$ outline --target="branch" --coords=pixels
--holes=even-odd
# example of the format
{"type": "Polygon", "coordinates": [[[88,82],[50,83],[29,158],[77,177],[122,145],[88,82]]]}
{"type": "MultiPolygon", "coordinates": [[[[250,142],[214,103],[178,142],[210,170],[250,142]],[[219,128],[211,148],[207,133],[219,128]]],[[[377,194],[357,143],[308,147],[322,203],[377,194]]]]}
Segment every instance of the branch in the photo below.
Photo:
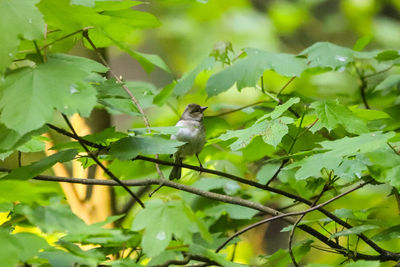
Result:
{"type": "Polygon", "coordinates": [[[205,266],[212,265],[221,266],[220,264],[203,256],[199,255],[197,255],[187,254],[183,260],[168,260],[168,261],[164,263],[159,265],[154,265],[150,267],[167,267],[171,265],[185,265],[191,261],[192,260],[199,261],[203,262],[201,266],[205,266]]]}
{"type": "MultiPolygon", "coordinates": [[[[301,127],[303,122],[306,111],[302,114],[300,121],[296,135],[293,139],[293,140],[289,149],[287,153],[288,156],[291,152],[298,138],[301,131],[301,127]]],[[[289,162],[289,159],[284,159],[286,160],[283,160],[277,171],[276,171],[272,177],[266,184],[268,186],[278,175],[287,162],[289,162]]]]}
{"type": "MultiPolygon", "coordinates": [[[[292,194],[288,192],[255,182],[251,180],[244,179],[240,177],[227,173],[215,170],[200,167],[186,164],[182,162],[181,167],[198,171],[200,172],[212,174],[230,179],[245,184],[261,189],[269,191],[292,199],[301,202],[310,206],[312,202],[308,200],[297,195],[292,194]]],[[[321,207],[317,209],[326,216],[334,221],[339,224],[349,229],[353,227],[351,225],[335,215],[321,207]]],[[[390,252],[381,248],[375,243],[362,233],[357,235],[366,243],[376,251],[381,254],[386,254],[390,256],[391,252],[390,252]]],[[[135,159],[143,160],[168,166],[174,166],[175,163],[158,159],[153,158],[144,156],[137,156],[135,159]]],[[[77,140],[81,139],[80,137],[76,137],[69,133],[68,132],[68,136],[70,136],[77,140]]],[[[83,141],[88,145],[92,142],[87,141],[83,141]]],[[[107,147],[101,146],[103,148],[107,147]]]]}
{"type": "MultiPolygon", "coordinates": [[[[44,50],[55,43],[63,40],[79,33],[86,31],[90,29],[91,29],[95,28],[90,26],[88,27],[83,28],[71,33],[61,37],[55,40],[40,47],[41,50],[44,50]]],[[[18,53],[29,53],[34,51],[32,50],[25,50],[21,51],[18,51],[18,53]]],[[[47,38],[47,34],[52,32],[48,32],[46,31],[45,33],[47,38]]]]}
{"type": "MultiPolygon", "coordinates": [[[[292,250],[292,244],[294,236],[295,230],[297,226],[305,216],[306,216],[307,212],[305,212],[298,218],[293,226],[289,236],[288,245],[288,250],[293,263],[296,267],[299,267],[298,263],[296,261],[294,254],[292,250]]],[[[327,188],[328,187],[324,186],[321,192],[313,202],[311,206],[312,207],[316,206],[315,205],[320,199],[325,192],[326,192],[327,188]]],[[[367,184],[369,182],[363,182],[365,183],[361,184],[362,186],[355,189],[353,187],[353,189],[346,192],[345,193],[347,194],[367,184]]],[[[340,197],[334,197],[334,198],[331,199],[338,199],[340,197]]],[[[341,198],[342,197],[346,194],[342,194],[341,198]]]]}
{"type": "MultiPolygon", "coordinates": [[[[88,30],[84,30],[86,31],[83,31],[83,35],[87,40],[94,50],[97,55],[101,61],[109,70],[111,74],[121,86],[128,95],[139,111],[142,115],[144,123],[149,133],[150,131],[150,124],[148,119],[144,111],[136,97],[135,97],[129,89],[123,82],[121,76],[116,75],[109,65],[108,64],[106,60],[101,53],[98,52],[97,48],[90,38],[88,34],[88,30]]],[[[156,164],[156,169],[158,174],[160,178],[165,179],[165,178],[158,164],[156,164]]],[[[155,157],[158,158],[158,154],[156,154],[155,157]]]]}
{"type": "Polygon", "coordinates": [[[362,100],[366,109],[370,109],[370,107],[368,103],[366,98],[366,94],[365,90],[367,89],[367,83],[364,75],[360,71],[354,63],[354,65],[355,69],[360,81],[360,85],[359,87],[361,95],[362,100]]]}
{"type": "Polygon", "coordinates": [[[366,75],[364,77],[367,79],[376,75],[378,75],[388,71],[392,68],[393,68],[394,65],[392,65],[382,70],[378,71],[377,72],[366,75]]]}
{"type": "Polygon", "coordinates": [[[312,211],[319,209],[328,204],[354,191],[361,188],[370,182],[364,182],[357,186],[336,196],[329,200],[325,202],[303,211],[292,212],[288,213],[281,213],[277,216],[265,219],[250,225],[241,230],[237,232],[226,240],[224,243],[217,248],[216,252],[218,252],[230,241],[236,237],[256,227],[261,225],[275,220],[284,218],[290,216],[294,216],[306,214],[312,211]]]}
{"type": "Polygon", "coordinates": [[[285,88],[289,86],[292,81],[297,77],[295,76],[293,76],[282,88],[278,91],[277,96],[277,97],[282,93],[285,88]]]}
{"type": "MultiPolygon", "coordinates": [[[[284,215],[278,211],[263,205],[250,201],[235,197],[228,196],[212,192],[205,191],[189,186],[173,182],[169,180],[154,179],[148,178],[150,179],[137,179],[121,181],[125,186],[159,185],[162,183],[166,186],[208,198],[253,209],[274,216],[284,215]]],[[[77,178],[59,177],[43,175],[38,175],[32,179],[38,180],[85,184],[111,186],[121,186],[118,182],[110,180],[98,179],[87,179],[77,178]]],[[[355,259],[378,260],[384,261],[391,260],[396,261],[400,260],[400,254],[397,253],[388,252],[382,255],[369,255],[357,253],[354,257],[355,259]]],[[[329,246],[338,250],[343,250],[343,248],[328,238],[312,228],[306,225],[300,225],[299,228],[315,237],[329,246]]],[[[294,218],[287,218],[283,216],[282,219],[289,223],[293,224],[295,222],[294,218]]],[[[10,169],[0,168],[0,171],[6,172],[10,172],[10,169]]],[[[314,207],[312,209],[321,209],[320,205],[325,204],[323,203],[314,207]]]]}
{"type": "Polygon", "coordinates": [[[95,161],[97,165],[101,167],[106,174],[124,188],[143,208],[145,208],[145,206],[143,202],[125,185],[106,167],[99,161],[97,157],[93,155],[84,142],[82,142],[72,125],[69,120],[65,114],[61,114],[66,122],[73,133],[73,134],[78,140],[80,144],[91,158],[95,161]]]}
{"type": "Polygon", "coordinates": [[[190,256],[186,256],[183,260],[174,260],[176,259],[166,261],[165,263],[157,265],[153,265],[150,267],[167,267],[171,265],[185,265],[190,262],[191,259],[190,256]]]}

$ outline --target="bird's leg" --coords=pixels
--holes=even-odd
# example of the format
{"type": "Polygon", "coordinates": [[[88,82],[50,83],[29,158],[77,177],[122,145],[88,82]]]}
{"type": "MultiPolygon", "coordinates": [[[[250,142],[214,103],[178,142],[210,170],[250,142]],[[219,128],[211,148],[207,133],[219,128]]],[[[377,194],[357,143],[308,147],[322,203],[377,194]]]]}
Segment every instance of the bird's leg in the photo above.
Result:
{"type": "MultiPolygon", "coordinates": [[[[202,169],[203,168],[202,164],[199,158],[198,153],[195,154],[197,159],[199,163],[199,165],[202,169]]],[[[201,171],[200,170],[200,172],[201,172],[201,171]]]]}

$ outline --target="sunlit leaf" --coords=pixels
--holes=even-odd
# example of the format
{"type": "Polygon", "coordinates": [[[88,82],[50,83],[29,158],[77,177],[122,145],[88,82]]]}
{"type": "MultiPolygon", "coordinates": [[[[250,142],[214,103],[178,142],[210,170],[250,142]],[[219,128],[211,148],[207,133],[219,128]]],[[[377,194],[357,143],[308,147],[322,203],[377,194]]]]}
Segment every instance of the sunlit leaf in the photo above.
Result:
{"type": "Polygon", "coordinates": [[[296,76],[300,76],[303,71],[308,67],[304,58],[300,58],[290,54],[284,54],[267,52],[251,48],[249,48],[244,50],[248,56],[244,58],[237,60],[234,64],[211,76],[207,83],[206,90],[209,97],[217,95],[229,89],[236,83],[236,86],[239,90],[246,87],[255,86],[265,70],[272,70],[281,75],[289,77],[296,76]]]}
{"type": "Polygon", "coordinates": [[[193,231],[196,231],[197,225],[193,220],[193,216],[189,216],[188,212],[192,213],[189,207],[181,201],[170,201],[165,203],[160,200],[153,200],[153,201],[146,203],[146,209],[141,210],[136,216],[133,222],[132,227],[133,230],[140,230],[144,229],[144,232],[142,242],[143,249],[146,254],[150,256],[155,256],[162,252],[168,245],[173,235],[178,239],[182,240],[186,243],[191,243],[193,231]]]}
{"type": "Polygon", "coordinates": [[[174,88],[174,94],[180,96],[185,94],[190,90],[193,85],[196,78],[199,73],[205,70],[211,69],[215,64],[215,60],[214,57],[207,57],[193,70],[192,71],[187,73],[180,79],[178,81],[174,88]]]}
{"type": "Polygon", "coordinates": [[[120,159],[125,160],[131,159],[135,157],[140,154],[145,154],[143,155],[152,154],[172,154],[177,151],[178,147],[185,143],[175,140],[165,139],[160,137],[152,136],[131,136],[122,139],[112,144],[110,150],[110,154],[120,159]]]}
{"type": "Polygon", "coordinates": [[[366,231],[379,228],[379,227],[380,226],[364,224],[366,225],[362,225],[353,227],[352,228],[337,232],[330,237],[331,239],[342,236],[354,235],[362,233],[366,231]]]}
{"type": "Polygon", "coordinates": [[[3,94],[0,100],[0,108],[2,111],[0,119],[8,128],[15,130],[20,134],[23,134],[38,128],[51,119],[54,108],[64,111],[68,111],[68,114],[81,111],[88,115],[88,111],[96,104],[90,96],[96,93],[90,89],[90,85],[84,80],[92,74],[96,72],[104,72],[108,69],[96,62],[85,58],[66,55],[64,54],[56,54],[48,56],[48,62],[37,66],[36,68],[26,68],[14,72],[5,78],[5,82],[0,85],[0,90],[3,94]],[[74,102],[78,100],[75,96],[76,92],[82,93],[82,90],[91,90],[82,94],[90,99],[86,102],[81,98],[79,106],[74,102]],[[18,112],[23,109],[26,112],[18,112]],[[81,87],[76,88],[83,85],[85,89],[81,87]],[[82,105],[87,105],[83,109],[82,105]]]}
{"type": "Polygon", "coordinates": [[[222,140],[228,140],[232,138],[237,138],[237,140],[233,143],[230,146],[232,150],[238,150],[247,146],[251,142],[253,138],[257,136],[261,136],[264,142],[271,145],[276,146],[281,142],[283,136],[288,133],[288,128],[287,124],[293,123],[293,119],[288,117],[283,117],[273,120],[265,120],[261,122],[255,124],[248,128],[239,130],[229,130],[224,134],[220,135],[218,138],[222,140]]]}
{"type": "Polygon", "coordinates": [[[33,0],[29,1],[23,0],[2,0],[0,3],[0,44],[2,44],[2,48],[0,50],[0,75],[4,72],[5,68],[9,65],[16,55],[17,49],[20,42],[20,38],[24,38],[28,40],[36,40],[41,39],[44,35],[45,24],[43,18],[43,16],[35,5],[40,1],[38,0],[33,0]]]}
{"type": "Polygon", "coordinates": [[[380,232],[372,237],[372,240],[377,241],[377,242],[391,240],[396,239],[400,239],[400,225],[396,225],[391,227],[390,227],[380,232]]]}
{"type": "Polygon", "coordinates": [[[345,106],[336,101],[325,100],[312,103],[310,107],[314,109],[321,125],[323,127],[327,128],[329,131],[336,128],[338,125],[342,125],[349,133],[359,134],[364,133],[369,131],[366,125],[361,119],[356,116],[345,106]]]}
{"type": "Polygon", "coordinates": [[[25,166],[15,169],[10,173],[1,179],[7,179],[26,180],[30,179],[40,174],[44,171],[51,167],[58,162],[64,162],[69,161],[73,159],[78,152],[74,149],[66,150],[58,152],[48,157],[42,159],[29,165],[25,166]]]}

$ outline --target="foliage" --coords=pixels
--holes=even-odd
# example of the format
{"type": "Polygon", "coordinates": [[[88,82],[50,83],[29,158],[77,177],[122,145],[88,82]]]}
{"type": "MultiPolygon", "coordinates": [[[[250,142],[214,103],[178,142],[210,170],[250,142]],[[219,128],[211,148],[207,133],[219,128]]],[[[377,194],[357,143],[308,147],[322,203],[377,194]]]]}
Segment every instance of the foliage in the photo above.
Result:
{"type": "MultiPolygon", "coordinates": [[[[141,1],[57,0],[0,0],[0,133],[0,159],[13,162],[14,169],[1,168],[0,191],[0,211],[4,214],[0,230],[2,266],[161,266],[203,263],[207,266],[282,266],[301,261],[309,266],[332,266],[346,260],[346,266],[379,266],[400,261],[399,216],[400,172],[399,51],[391,49],[364,50],[373,39],[366,34],[351,48],[328,42],[314,42],[300,51],[281,53],[269,49],[248,47],[235,51],[236,43],[224,42],[198,56],[192,69],[185,66],[185,74],[160,88],[150,82],[122,80],[102,59],[100,49],[114,46],[138,61],[146,73],[159,72],[173,77],[173,69],[157,55],[140,52],[131,47],[142,30],[161,26],[160,20],[150,12],[136,10],[141,1]],[[88,225],[72,212],[60,190],[52,184],[57,181],[100,183],[97,179],[76,180],[40,175],[59,163],[67,166],[77,160],[86,168],[98,164],[113,180],[103,182],[111,187],[119,177],[137,193],[133,186],[163,185],[152,197],[141,196],[145,209],[135,205],[118,216],[111,216],[104,222],[88,225]],[[185,105],[193,101],[210,106],[206,114],[207,143],[200,156],[205,168],[196,167],[194,158],[185,159],[182,179],[178,181],[163,181],[157,175],[169,172],[173,164],[168,155],[174,153],[182,143],[169,138],[178,128],[170,126],[180,117],[171,115],[169,108],[179,114],[185,105]],[[291,237],[288,248],[278,248],[267,255],[239,256],[242,245],[248,252],[253,244],[235,236],[225,244],[228,237],[239,230],[263,220],[266,215],[281,216],[291,237]],[[99,133],[78,137],[73,127],[61,123],[58,116],[89,116],[95,109],[102,109],[112,114],[130,115],[135,118],[132,131],[125,133],[110,127],[99,133]],[[77,43],[95,52],[100,63],[92,59],[68,54],[77,43]],[[72,139],[60,142],[51,149],[44,145],[49,139],[42,134],[55,131],[72,139]],[[17,167],[16,155],[30,158],[30,163],[17,167]],[[331,206],[300,212],[322,203],[334,202],[331,206]],[[313,256],[324,251],[327,261],[313,256]],[[47,156],[37,155],[45,150],[55,152],[47,156]],[[162,170],[156,173],[154,163],[162,170]]],[[[274,3],[268,13],[285,35],[309,24],[310,10],[316,3],[301,6],[300,2],[274,3]]],[[[182,1],[207,10],[192,10],[191,16],[208,23],[205,12],[221,17],[226,8],[213,1],[182,1]]],[[[117,188],[117,201],[129,203],[131,196],[117,188]]],[[[165,3],[152,4],[161,8],[181,8],[181,3],[165,3]]],[[[232,6],[246,8],[244,1],[236,1],[232,6]]],[[[352,1],[343,1],[345,11],[351,8],[352,1]]],[[[352,17],[353,28],[360,30],[356,19],[352,17]]],[[[178,30],[166,19],[171,31],[178,30]]],[[[167,57],[172,57],[176,51],[171,51],[167,57]]]]}

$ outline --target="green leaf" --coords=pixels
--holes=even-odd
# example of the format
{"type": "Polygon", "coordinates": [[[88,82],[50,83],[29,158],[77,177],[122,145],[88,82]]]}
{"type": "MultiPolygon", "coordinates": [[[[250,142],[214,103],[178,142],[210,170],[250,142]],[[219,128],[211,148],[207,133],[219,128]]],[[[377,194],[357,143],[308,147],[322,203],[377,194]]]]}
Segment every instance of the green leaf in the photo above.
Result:
{"type": "Polygon", "coordinates": [[[263,116],[256,121],[259,122],[267,118],[276,119],[279,117],[292,106],[300,101],[300,98],[296,97],[292,97],[294,98],[291,98],[287,101],[286,102],[275,107],[275,109],[271,112],[263,116]]]}
{"type": "Polygon", "coordinates": [[[353,50],[358,51],[362,51],[371,41],[373,37],[371,36],[373,35],[367,35],[362,37],[357,40],[353,47],[353,50]]]}
{"type": "Polygon", "coordinates": [[[284,54],[267,52],[251,48],[244,49],[248,57],[237,60],[234,64],[211,76],[206,85],[206,91],[209,97],[217,95],[231,88],[235,83],[238,90],[247,87],[255,86],[265,70],[272,70],[281,75],[289,77],[298,76],[307,68],[306,60],[304,58],[300,58],[290,54],[284,54]]]}
{"type": "Polygon", "coordinates": [[[115,127],[109,127],[111,128],[107,128],[100,132],[84,136],[85,140],[106,146],[107,146],[111,143],[116,141],[122,138],[127,136],[127,134],[125,133],[115,131],[115,127]]]}
{"type": "MultiPolygon", "coordinates": [[[[171,73],[171,71],[164,61],[158,55],[142,53],[135,51],[131,49],[126,45],[116,39],[106,32],[104,30],[102,33],[106,36],[116,45],[123,51],[129,54],[132,58],[136,59],[147,73],[151,73],[154,69],[154,65],[164,70],[169,73],[171,73]]],[[[149,13],[139,12],[141,14],[147,14],[149,13]]]]}
{"type": "MultiPolygon", "coordinates": [[[[289,253],[287,250],[279,249],[278,251],[271,255],[263,257],[264,259],[265,257],[266,262],[265,266],[284,267],[289,266],[292,261],[289,253]]],[[[310,240],[306,240],[296,245],[293,248],[293,252],[295,256],[295,257],[298,262],[309,252],[311,243],[314,241],[310,240]]]]}
{"type": "Polygon", "coordinates": [[[386,119],[391,118],[391,116],[385,112],[381,110],[364,109],[358,108],[355,106],[351,107],[350,108],[351,112],[352,112],[358,117],[364,120],[371,121],[369,120],[373,120],[386,119]]]}
{"type": "Polygon", "coordinates": [[[0,152],[11,151],[12,151],[18,148],[23,149],[24,149],[24,144],[25,144],[31,140],[32,136],[40,135],[46,131],[47,131],[47,127],[45,126],[41,128],[27,133],[23,135],[17,134],[19,133],[15,131],[7,128],[2,124],[0,124],[0,152]]]}
{"type": "Polygon", "coordinates": [[[44,151],[45,149],[45,141],[49,141],[47,140],[49,139],[43,136],[33,136],[29,141],[22,145],[23,146],[18,147],[18,151],[25,152],[23,153],[33,152],[37,152],[44,151]]]}
{"type": "Polygon", "coordinates": [[[336,69],[343,66],[347,65],[348,63],[352,61],[352,50],[348,48],[341,47],[331,43],[325,42],[314,43],[311,47],[309,47],[300,53],[303,55],[306,55],[309,61],[311,67],[316,67],[336,69]]]}
{"type": "MultiPolygon", "coordinates": [[[[118,10],[130,8],[137,5],[143,4],[143,2],[139,1],[125,0],[117,1],[107,0],[105,1],[95,1],[95,10],[99,12],[106,10],[118,10]]],[[[92,0],[88,0],[86,1],[90,1],[92,0]]]]}
{"type": "Polygon", "coordinates": [[[126,160],[131,159],[135,157],[140,154],[172,154],[176,152],[179,146],[185,144],[176,140],[172,140],[166,139],[160,137],[152,136],[131,136],[129,137],[123,138],[111,145],[110,154],[122,160],[126,160]]]}
{"type": "Polygon", "coordinates": [[[244,220],[244,219],[248,220],[252,218],[256,213],[257,215],[257,210],[251,209],[249,208],[236,205],[225,203],[226,204],[222,204],[206,209],[205,212],[207,216],[211,216],[215,219],[220,217],[225,214],[228,214],[231,219],[244,220]]]}
{"type": "Polygon", "coordinates": [[[178,96],[181,96],[187,93],[192,87],[197,76],[203,71],[208,70],[214,67],[215,63],[216,63],[215,58],[210,56],[210,57],[205,58],[195,69],[190,72],[186,73],[181,79],[179,79],[174,88],[174,94],[178,96]]]}
{"type": "Polygon", "coordinates": [[[15,57],[20,41],[20,37],[29,40],[38,40],[44,37],[45,24],[42,15],[35,5],[40,1],[38,0],[32,0],[28,1],[24,0],[2,0],[0,3],[0,43],[2,47],[0,50],[0,76],[15,57]]]}
{"type": "Polygon", "coordinates": [[[337,232],[335,234],[331,235],[330,239],[331,239],[342,236],[355,235],[362,233],[366,231],[379,228],[379,227],[380,226],[364,224],[366,225],[362,225],[353,227],[352,228],[337,232]]]}
{"type": "Polygon", "coordinates": [[[89,7],[93,7],[95,6],[95,2],[97,1],[94,0],[71,0],[71,5],[80,5],[89,7]]]}
{"type": "MultiPolygon", "coordinates": [[[[70,253],[63,250],[53,249],[55,250],[50,250],[41,252],[39,255],[40,258],[47,259],[49,263],[51,266],[64,267],[70,267],[76,265],[87,265],[88,263],[87,259],[76,256],[70,253]]],[[[88,266],[97,266],[93,264],[91,265],[88,266]]]]}
{"type": "Polygon", "coordinates": [[[218,254],[213,251],[211,251],[202,246],[196,244],[192,244],[189,248],[189,251],[194,254],[201,255],[205,256],[205,257],[214,261],[225,267],[243,267],[246,265],[244,265],[227,260],[225,255],[218,254]]]}
{"type": "Polygon", "coordinates": [[[98,250],[93,249],[91,250],[83,250],[77,245],[67,241],[60,239],[57,243],[64,248],[68,250],[71,254],[75,255],[84,259],[86,259],[88,265],[91,266],[96,266],[101,262],[105,260],[106,260],[106,256],[101,252],[98,250]]]}
{"type": "Polygon", "coordinates": [[[382,91],[386,90],[391,89],[394,87],[399,85],[400,81],[400,74],[394,74],[387,77],[380,83],[376,86],[375,91],[382,91]]]}
{"type": "Polygon", "coordinates": [[[66,98],[64,98],[64,105],[58,107],[58,110],[63,113],[70,116],[75,113],[79,113],[82,117],[89,117],[93,108],[97,104],[96,91],[91,85],[82,83],[78,83],[74,85],[71,85],[70,90],[70,95],[66,98]]]}
{"type": "MultiPolygon", "coordinates": [[[[127,114],[137,116],[141,115],[138,110],[136,106],[123,87],[113,79],[109,79],[100,84],[95,86],[98,92],[98,99],[99,103],[107,107],[108,111],[113,114],[127,114]]],[[[153,93],[156,89],[152,84],[145,82],[129,81],[125,83],[127,89],[133,94],[140,104],[142,108],[150,107],[153,102],[153,93]]]]}
{"type": "Polygon", "coordinates": [[[109,264],[111,264],[108,266],[117,267],[142,267],[143,265],[136,263],[136,259],[118,259],[120,260],[115,260],[108,263],[109,264]]]}
{"type": "Polygon", "coordinates": [[[32,233],[21,232],[14,235],[14,238],[23,245],[23,249],[19,252],[19,259],[24,262],[25,262],[30,259],[37,255],[40,250],[47,249],[51,247],[46,241],[46,240],[32,233]]]}
{"type": "Polygon", "coordinates": [[[150,129],[151,133],[154,133],[171,135],[179,133],[177,132],[183,127],[177,126],[167,126],[163,127],[152,127],[128,129],[129,132],[132,132],[136,134],[134,135],[141,135],[146,134],[150,129]]]}
{"type": "Polygon", "coordinates": [[[288,128],[287,124],[293,123],[293,119],[288,117],[283,117],[273,120],[265,120],[261,122],[253,124],[251,127],[245,129],[237,130],[229,130],[224,134],[220,135],[218,138],[225,141],[234,138],[238,138],[235,142],[230,145],[231,149],[235,151],[243,148],[250,144],[252,139],[257,136],[261,136],[264,142],[268,144],[272,145],[276,147],[281,141],[283,137],[288,133],[288,128]]]}
{"type": "Polygon", "coordinates": [[[4,228],[0,228],[0,252],[1,262],[2,266],[7,267],[15,267],[19,261],[19,253],[24,250],[23,249],[23,244],[22,244],[12,235],[4,228]]]}
{"type": "Polygon", "coordinates": [[[394,60],[400,57],[400,55],[398,51],[396,50],[387,50],[380,53],[376,56],[376,59],[379,61],[389,61],[394,60]]]}
{"type": "Polygon", "coordinates": [[[356,116],[345,106],[341,104],[337,101],[329,100],[325,100],[312,103],[310,107],[314,109],[319,120],[320,121],[316,123],[320,123],[322,127],[324,127],[330,131],[336,128],[339,124],[343,126],[347,132],[351,133],[358,134],[364,133],[369,131],[365,123],[361,119],[356,116]]]}
{"type": "Polygon", "coordinates": [[[10,173],[1,179],[7,179],[26,180],[30,179],[40,174],[58,162],[64,162],[69,161],[73,159],[77,153],[78,150],[72,149],[58,152],[48,157],[42,159],[27,166],[25,166],[15,169],[10,173]]]}
{"type": "Polygon", "coordinates": [[[263,165],[259,171],[258,172],[256,177],[259,182],[263,184],[266,184],[273,176],[279,168],[281,164],[279,163],[268,163],[270,164],[263,165]]]}
{"type": "Polygon", "coordinates": [[[394,136],[393,132],[386,133],[384,134],[380,132],[374,132],[372,133],[368,133],[355,137],[346,137],[333,141],[325,141],[320,143],[323,149],[329,150],[328,152],[316,154],[306,157],[301,160],[288,165],[285,169],[290,169],[300,167],[295,174],[296,179],[301,180],[310,177],[320,177],[320,171],[324,168],[328,170],[336,169],[345,158],[375,151],[387,146],[387,141],[394,136]]]}
{"type": "MultiPolygon", "coordinates": [[[[0,119],[8,128],[15,130],[21,135],[38,128],[51,119],[54,108],[64,111],[68,110],[70,114],[84,110],[87,111],[93,107],[93,102],[90,98],[87,104],[90,108],[82,108],[72,103],[77,100],[75,93],[77,89],[77,85],[81,86],[85,86],[86,90],[90,86],[85,80],[95,72],[104,72],[108,69],[96,62],[85,58],[72,56],[61,54],[57,54],[48,56],[48,62],[44,64],[40,64],[35,68],[26,68],[18,70],[7,76],[4,83],[0,84],[0,91],[3,95],[0,101],[0,108],[2,111],[0,119]],[[23,110],[26,112],[19,112],[23,110]]],[[[88,91],[83,95],[88,97],[88,91]]],[[[83,104],[82,99],[79,103],[83,104]]]]}
{"type": "Polygon", "coordinates": [[[400,239],[400,224],[388,228],[380,232],[372,237],[372,240],[378,242],[396,239],[400,239]]]}
{"type": "Polygon", "coordinates": [[[159,105],[157,106],[162,106],[166,103],[167,103],[168,98],[171,96],[173,91],[176,84],[174,81],[163,88],[154,98],[154,104],[159,105]]]}
{"type": "Polygon", "coordinates": [[[359,260],[359,261],[348,263],[343,266],[344,267],[377,267],[381,266],[380,262],[378,261],[369,261],[359,260]]]}
{"type": "Polygon", "coordinates": [[[30,181],[8,180],[4,180],[3,177],[0,181],[0,203],[14,202],[31,203],[38,203],[42,204],[46,203],[49,195],[57,193],[58,191],[56,188],[48,187],[42,184],[35,183],[30,181]]]}
{"type": "Polygon", "coordinates": [[[141,210],[136,216],[132,225],[132,230],[144,230],[142,244],[144,252],[149,256],[155,256],[161,253],[168,245],[173,235],[178,239],[182,240],[186,243],[191,243],[193,233],[197,232],[197,226],[192,217],[187,214],[186,210],[190,209],[183,201],[170,201],[166,203],[160,200],[154,200],[146,203],[146,209],[141,210]]]}
{"type": "Polygon", "coordinates": [[[221,188],[222,189],[223,189],[226,194],[231,195],[236,193],[240,188],[239,184],[235,181],[219,178],[220,179],[208,178],[202,178],[191,185],[194,187],[205,191],[209,191],[221,188]]]}

